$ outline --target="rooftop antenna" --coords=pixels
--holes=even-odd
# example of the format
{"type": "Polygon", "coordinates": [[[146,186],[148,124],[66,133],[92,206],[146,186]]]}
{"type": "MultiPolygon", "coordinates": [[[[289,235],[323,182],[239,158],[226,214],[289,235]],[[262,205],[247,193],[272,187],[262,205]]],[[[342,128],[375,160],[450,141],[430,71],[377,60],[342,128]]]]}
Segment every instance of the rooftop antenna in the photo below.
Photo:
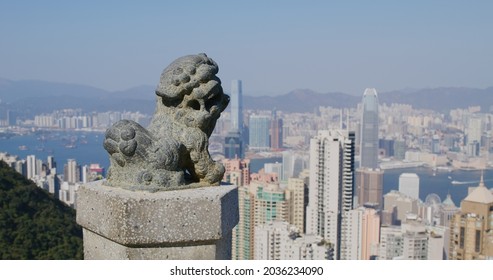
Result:
{"type": "Polygon", "coordinates": [[[346,130],[349,131],[349,109],[347,109],[346,120],[346,130]]]}
{"type": "Polygon", "coordinates": [[[343,110],[341,107],[340,112],[340,130],[343,130],[343,110]]]}
{"type": "Polygon", "coordinates": [[[482,169],[481,172],[481,176],[479,186],[485,187],[484,182],[484,169],[482,169]]]}

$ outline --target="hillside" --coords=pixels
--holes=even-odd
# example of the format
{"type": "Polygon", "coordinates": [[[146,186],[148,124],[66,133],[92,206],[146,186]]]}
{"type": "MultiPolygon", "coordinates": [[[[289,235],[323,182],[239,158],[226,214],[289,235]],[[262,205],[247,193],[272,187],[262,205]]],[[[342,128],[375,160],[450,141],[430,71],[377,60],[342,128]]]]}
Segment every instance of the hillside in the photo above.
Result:
{"type": "Polygon", "coordinates": [[[447,112],[452,109],[459,108],[466,108],[472,106],[481,106],[482,111],[489,111],[491,105],[493,107],[493,87],[482,89],[459,87],[442,87],[440,88],[429,88],[406,91],[396,91],[379,93],[379,99],[380,103],[385,103],[389,104],[394,103],[409,104],[418,109],[428,109],[440,112],[447,112]]]}
{"type": "Polygon", "coordinates": [[[112,92],[107,91],[93,87],[82,85],[40,81],[26,80],[14,81],[0,78],[0,107],[5,106],[12,110],[17,111],[22,117],[31,117],[37,114],[46,113],[65,108],[79,108],[85,111],[110,111],[114,110],[121,111],[137,111],[149,113],[153,112],[155,106],[154,102],[155,98],[154,92],[155,88],[150,86],[144,86],[136,87],[122,91],[112,92]]]}
{"type": "Polygon", "coordinates": [[[19,259],[83,259],[82,231],[75,221],[75,211],[50,195],[50,194],[38,187],[32,182],[13,170],[4,162],[0,160],[0,259],[6,260],[19,259]]]}
{"type": "MultiPolygon", "coordinates": [[[[434,88],[385,92],[378,92],[379,100],[379,104],[389,104],[396,103],[412,105],[415,109],[428,109],[440,112],[447,112],[452,109],[461,108],[466,108],[470,106],[481,106],[482,111],[488,111],[493,104],[493,87],[484,89],[462,88],[444,88],[434,88]]],[[[244,96],[244,108],[248,109],[271,110],[274,108],[288,112],[312,112],[320,106],[330,106],[336,108],[343,108],[354,107],[361,102],[362,96],[355,96],[342,93],[318,93],[308,89],[295,90],[283,95],[254,97],[250,96],[244,96]]]]}
{"type": "MultiPolygon", "coordinates": [[[[13,81],[0,78],[0,111],[7,108],[18,112],[23,116],[32,116],[36,114],[52,112],[54,110],[68,108],[79,108],[85,111],[138,111],[149,114],[154,113],[155,103],[155,86],[140,86],[121,91],[111,92],[96,88],[82,85],[25,80],[13,81]]],[[[488,111],[490,106],[493,106],[493,87],[482,89],[459,87],[441,87],[437,88],[431,88],[382,92],[377,88],[380,104],[398,103],[411,105],[417,109],[430,109],[435,111],[444,112],[457,108],[466,108],[470,106],[482,106],[482,111],[488,111]]],[[[244,92],[243,101],[244,109],[272,110],[274,108],[287,112],[312,112],[320,106],[330,106],[336,108],[342,108],[355,107],[361,100],[364,89],[361,89],[361,96],[355,96],[339,92],[323,93],[318,93],[308,89],[297,89],[285,94],[273,96],[251,96],[244,92]]],[[[229,95],[229,88],[224,89],[229,95]]]]}
{"type": "Polygon", "coordinates": [[[327,94],[317,93],[308,89],[298,89],[283,95],[275,96],[265,96],[255,97],[244,95],[244,108],[248,109],[269,110],[276,109],[287,112],[312,112],[320,106],[330,106],[340,108],[354,107],[362,98],[342,93],[325,93],[327,94]]]}

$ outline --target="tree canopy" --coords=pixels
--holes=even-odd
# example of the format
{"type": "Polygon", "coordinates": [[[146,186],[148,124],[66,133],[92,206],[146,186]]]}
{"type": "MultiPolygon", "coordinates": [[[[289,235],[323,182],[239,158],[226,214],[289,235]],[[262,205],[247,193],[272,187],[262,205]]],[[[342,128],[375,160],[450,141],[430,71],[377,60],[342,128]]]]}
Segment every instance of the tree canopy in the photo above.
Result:
{"type": "Polygon", "coordinates": [[[32,181],[28,180],[0,160],[0,259],[83,259],[82,228],[75,222],[75,211],[54,197],[46,191],[36,186],[32,181]]]}

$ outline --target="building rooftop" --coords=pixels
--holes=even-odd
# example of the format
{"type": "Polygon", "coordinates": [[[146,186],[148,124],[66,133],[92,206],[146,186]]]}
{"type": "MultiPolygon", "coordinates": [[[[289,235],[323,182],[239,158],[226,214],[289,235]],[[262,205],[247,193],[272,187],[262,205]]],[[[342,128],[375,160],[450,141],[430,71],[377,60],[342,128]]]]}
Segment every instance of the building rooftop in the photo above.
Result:
{"type": "Polygon", "coordinates": [[[418,178],[419,180],[419,176],[415,173],[403,173],[398,177],[401,178],[418,178]]]}
{"type": "Polygon", "coordinates": [[[484,184],[483,176],[482,174],[479,186],[474,189],[464,200],[467,201],[476,202],[486,204],[493,203],[493,195],[490,190],[488,190],[484,184]]]}
{"type": "Polygon", "coordinates": [[[441,203],[445,206],[447,206],[452,208],[456,208],[457,207],[453,201],[450,194],[447,194],[447,195],[446,199],[441,203]]]}

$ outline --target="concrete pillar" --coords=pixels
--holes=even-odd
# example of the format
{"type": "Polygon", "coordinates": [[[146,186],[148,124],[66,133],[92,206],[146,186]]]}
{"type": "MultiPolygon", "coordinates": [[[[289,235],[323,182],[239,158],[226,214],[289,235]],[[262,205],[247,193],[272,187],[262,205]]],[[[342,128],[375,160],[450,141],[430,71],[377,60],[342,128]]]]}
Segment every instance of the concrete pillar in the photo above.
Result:
{"type": "Polygon", "coordinates": [[[84,259],[173,259],[177,260],[196,259],[231,259],[231,245],[232,229],[239,221],[237,187],[229,185],[170,191],[151,192],[133,191],[103,185],[101,180],[83,185],[78,191],[77,208],[77,223],[83,227],[84,259]]]}

